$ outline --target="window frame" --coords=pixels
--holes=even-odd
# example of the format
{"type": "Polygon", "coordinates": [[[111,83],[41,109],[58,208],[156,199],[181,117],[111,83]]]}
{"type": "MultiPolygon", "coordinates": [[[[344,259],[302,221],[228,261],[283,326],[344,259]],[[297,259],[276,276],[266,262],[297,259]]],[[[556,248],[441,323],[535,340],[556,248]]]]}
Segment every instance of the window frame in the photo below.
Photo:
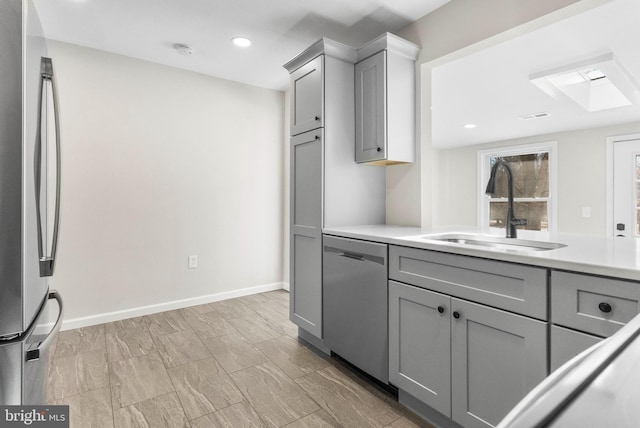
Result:
{"type": "Polygon", "coordinates": [[[477,220],[479,229],[482,233],[495,234],[505,233],[503,228],[489,228],[489,205],[490,199],[484,194],[491,170],[490,159],[494,157],[514,156],[544,152],[549,152],[548,170],[549,174],[549,198],[514,198],[514,201],[547,201],[548,231],[518,230],[518,233],[530,238],[545,237],[550,233],[554,233],[558,231],[557,218],[557,140],[544,142],[498,147],[488,149],[478,150],[477,159],[477,220]]]}

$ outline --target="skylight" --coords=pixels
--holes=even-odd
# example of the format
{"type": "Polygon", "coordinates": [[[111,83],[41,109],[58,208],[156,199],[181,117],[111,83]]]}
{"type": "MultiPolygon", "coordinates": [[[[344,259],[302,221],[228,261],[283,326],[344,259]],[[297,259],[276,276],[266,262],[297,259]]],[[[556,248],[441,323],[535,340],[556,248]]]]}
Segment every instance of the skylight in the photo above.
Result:
{"type": "Polygon", "coordinates": [[[578,63],[531,75],[530,80],[533,84],[553,98],[564,95],[568,97],[589,112],[593,112],[627,106],[637,103],[640,98],[640,93],[635,83],[613,57],[610,53],[602,56],[578,63]]]}

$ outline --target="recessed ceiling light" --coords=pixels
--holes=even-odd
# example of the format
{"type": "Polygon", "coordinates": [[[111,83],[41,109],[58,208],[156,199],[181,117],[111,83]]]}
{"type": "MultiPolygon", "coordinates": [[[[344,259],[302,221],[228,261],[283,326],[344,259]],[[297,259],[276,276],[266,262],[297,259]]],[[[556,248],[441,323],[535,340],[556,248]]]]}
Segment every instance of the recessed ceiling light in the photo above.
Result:
{"type": "Polygon", "coordinates": [[[476,124],[470,123],[469,124],[465,124],[463,128],[470,129],[476,128],[476,124]]]}
{"type": "Polygon", "coordinates": [[[250,46],[252,42],[248,38],[240,36],[236,36],[231,39],[231,40],[236,46],[243,47],[248,47],[250,46]]]}
{"type": "Polygon", "coordinates": [[[173,46],[176,51],[182,55],[188,56],[192,54],[193,50],[190,46],[185,44],[178,43],[173,46]]]}

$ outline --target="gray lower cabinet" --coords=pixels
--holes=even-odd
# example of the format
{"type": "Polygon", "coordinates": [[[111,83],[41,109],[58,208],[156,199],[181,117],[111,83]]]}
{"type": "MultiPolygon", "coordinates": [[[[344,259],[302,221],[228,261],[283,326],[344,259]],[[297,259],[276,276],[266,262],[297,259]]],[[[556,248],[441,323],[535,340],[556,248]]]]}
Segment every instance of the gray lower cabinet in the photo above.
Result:
{"type": "Polygon", "coordinates": [[[547,375],[547,323],[398,282],[389,281],[389,313],[390,383],[465,427],[493,427],[507,414],[509,410],[547,375]]]}
{"type": "Polygon", "coordinates": [[[466,428],[496,426],[505,415],[532,389],[547,376],[547,323],[485,306],[452,298],[451,310],[452,318],[451,334],[452,340],[451,347],[452,419],[466,428]]]}
{"type": "Polygon", "coordinates": [[[551,320],[553,324],[551,328],[551,345],[550,356],[551,370],[555,370],[574,356],[605,338],[613,335],[640,312],[640,288],[637,282],[564,271],[552,270],[551,275],[551,320]]]}
{"type": "Polygon", "coordinates": [[[609,337],[615,333],[640,312],[640,287],[638,282],[553,270],[551,274],[551,321],[555,324],[604,337],[609,337]]]}
{"type": "Polygon", "coordinates": [[[601,337],[553,325],[551,328],[550,371],[554,371],[575,356],[604,339],[601,337]]]}
{"type": "Polygon", "coordinates": [[[389,281],[389,382],[443,414],[449,416],[451,409],[451,369],[450,296],[395,282],[389,281]],[[441,314],[438,310],[439,306],[444,309],[441,314]]]}
{"type": "Polygon", "coordinates": [[[322,336],[322,188],[323,152],[322,129],[291,137],[291,181],[291,220],[290,249],[291,253],[290,280],[293,285],[290,290],[290,320],[319,338],[322,336]]]}

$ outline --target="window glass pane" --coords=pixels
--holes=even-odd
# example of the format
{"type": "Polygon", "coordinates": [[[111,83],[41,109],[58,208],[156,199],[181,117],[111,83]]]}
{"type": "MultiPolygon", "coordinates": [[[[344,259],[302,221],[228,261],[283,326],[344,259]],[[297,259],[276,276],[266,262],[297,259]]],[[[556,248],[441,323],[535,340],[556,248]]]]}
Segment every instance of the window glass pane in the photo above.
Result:
{"type": "MultiPolygon", "coordinates": [[[[526,226],[519,226],[516,228],[521,229],[539,231],[548,231],[547,201],[540,202],[514,202],[515,217],[527,219],[528,223],[526,226]]],[[[490,201],[490,227],[500,228],[504,228],[507,214],[507,202],[490,201]]]]}
{"type": "MultiPolygon", "coordinates": [[[[545,198],[549,197],[549,153],[546,152],[521,155],[498,157],[492,157],[490,161],[492,167],[498,158],[504,160],[512,170],[514,182],[514,198],[545,198]]],[[[495,197],[507,197],[507,178],[505,173],[499,172],[496,178],[496,193],[495,197]]]]}

